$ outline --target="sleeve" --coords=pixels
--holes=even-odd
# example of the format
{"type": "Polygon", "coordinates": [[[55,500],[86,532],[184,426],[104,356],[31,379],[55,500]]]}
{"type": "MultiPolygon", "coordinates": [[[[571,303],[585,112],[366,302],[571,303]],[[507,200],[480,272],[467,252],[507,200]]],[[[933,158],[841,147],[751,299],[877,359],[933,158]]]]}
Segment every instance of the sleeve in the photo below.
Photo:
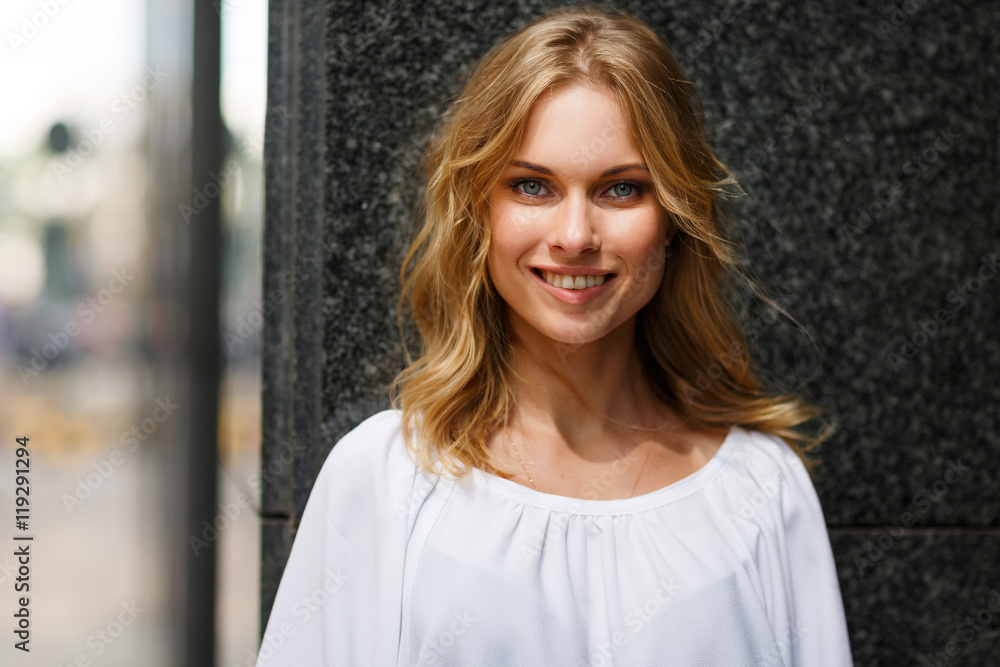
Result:
{"type": "Polygon", "coordinates": [[[404,555],[409,501],[416,469],[401,441],[398,413],[387,410],[367,419],[339,441],[325,460],[308,500],[285,567],[258,654],[257,667],[307,667],[323,665],[389,665],[397,662],[404,555]]]}
{"type": "Polygon", "coordinates": [[[835,563],[823,513],[817,494],[804,464],[785,442],[776,437],[754,434],[759,438],[766,438],[771,461],[778,466],[777,478],[780,482],[779,502],[773,506],[771,531],[773,538],[761,554],[761,573],[769,614],[779,653],[789,667],[810,666],[849,667],[853,665],[843,604],[835,563]]]}

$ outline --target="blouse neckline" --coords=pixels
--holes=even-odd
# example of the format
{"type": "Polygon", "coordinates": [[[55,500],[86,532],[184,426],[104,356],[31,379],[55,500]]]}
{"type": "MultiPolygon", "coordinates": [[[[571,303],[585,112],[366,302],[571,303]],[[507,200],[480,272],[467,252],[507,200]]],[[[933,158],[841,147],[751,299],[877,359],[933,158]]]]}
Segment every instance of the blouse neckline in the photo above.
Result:
{"type": "Polygon", "coordinates": [[[739,435],[747,432],[738,426],[732,426],[722,444],[713,456],[703,467],[683,478],[651,492],[630,498],[605,500],[578,498],[541,492],[477,468],[470,468],[471,479],[476,486],[530,506],[572,514],[589,515],[621,515],[650,510],[679,500],[699,490],[720,472],[729,463],[737,448],[739,435]]]}

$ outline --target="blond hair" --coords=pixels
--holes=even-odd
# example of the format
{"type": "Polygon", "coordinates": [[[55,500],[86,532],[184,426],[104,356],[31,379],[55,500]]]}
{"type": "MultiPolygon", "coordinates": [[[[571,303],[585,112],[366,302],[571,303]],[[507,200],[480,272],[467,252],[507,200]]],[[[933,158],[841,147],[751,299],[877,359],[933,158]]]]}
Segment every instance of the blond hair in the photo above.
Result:
{"type": "Polygon", "coordinates": [[[490,437],[507,423],[515,408],[508,333],[502,300],[490,281],[486,258],[490,243],[489,196],[519,146],[528,115],[541,94],[572,84],[587,84],[615,97],[627,120],[630,137],[642,153],[659,203],[668,211],[674,227],[662,283],[656,295],[638,314],[635,339],[648,381],[656,395],[691,422],[719,430],[737,425],[782,437],[801,457],[808,439],[795,429],[820,411],[793,396],[768,394],[752,371],[745,336],[737,325],[729,297],[737,279],[753,285],[740,269],[719,207],[732,173],[713,155],[704,138],[701,100],[662,41],[646,24],[617,10],[587,4],[550,11],[510,36],[483,57],[450,107],[426,151],[423,166],[426,183],[420,214],[423,222],[406,255],[401,270],[400,329],[407,300],[423,342],[419,356],[397,375],[390,388],[393,406],[401,411],[405,444],[424,470],[463,476],[470,466],[501,473],[503,467],[487,447],[490,437]],[[707,368],[713,371],[711,382],[704,381],[707,368]]]}

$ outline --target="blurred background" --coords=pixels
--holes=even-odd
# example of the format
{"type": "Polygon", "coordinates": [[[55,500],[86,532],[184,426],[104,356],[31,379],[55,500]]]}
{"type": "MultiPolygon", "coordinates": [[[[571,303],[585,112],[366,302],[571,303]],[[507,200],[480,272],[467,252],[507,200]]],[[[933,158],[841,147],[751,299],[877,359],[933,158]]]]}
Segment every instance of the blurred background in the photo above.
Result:
{"type": "Polygon", "coordinates": [[[0,7],[0,91],[0,273],[0,517],[0,606],[3,665],[253,665],[259,630],[260,327],[269,304],[260,291],[267,44],[267,0],[220,0],[200,3],[172,0],[6,0],[0,7]],[[13,535],[32,535],[30,653],[17,652],[10,641],[15,605],[13,535]],[[31,467],[30,526],[24,533],[14,527],[14,450],[18,436],[30,437],[31,467]]]}

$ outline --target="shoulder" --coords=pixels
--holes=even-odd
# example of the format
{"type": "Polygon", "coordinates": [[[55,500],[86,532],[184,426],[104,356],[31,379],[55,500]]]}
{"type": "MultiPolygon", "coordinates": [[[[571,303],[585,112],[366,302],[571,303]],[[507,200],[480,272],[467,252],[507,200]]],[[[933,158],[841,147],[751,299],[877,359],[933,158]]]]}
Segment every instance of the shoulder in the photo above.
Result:
{"type": "Polygon", "coordinates": [[[421,469],[406,446],[402,430],[401,410],[388,409],[370,416],[345,434],[333,447],[322,466],[308,500],[335,518],[331,518],[344,532],[357,530],[356,518],[363,516],[395,526],[399,523],[411,527],[423,500],[440,485],[441,477],[421,469]]]}
{"type": "Polygon", "coordinates": [[[809,474],[801,459],[787,442],[778,436],[755,430],[738,427],[734,427],[731,437],[733,438],[733,450],[729,466],[734,472],[755,477],[764,476],[765,479],[791,477],[809,479],[809,474]]]}
{"type": "Polygon", "coordinates": [[[836,569],[822,508],[806,467],[794,450],[780,437],[756,431],[739,429],[734,434],[734,449],[724,482],[717,487],[717,493],[723,497],[724,519],[735,538],[732,543],[745,557],[753,586],[765,608],[782,657],[782,664],[851,664],[850,650],[836,569]]]}
{"type": "Polygon", "coordinates": [[[379,412],[367,418],[352,429],[339,440],[327,456],[319,475],[337,473],[359,474],[385,472],[398,468],[404,463],[402,456],[406,454],[401,431],[400,412],[392,409],[379,412]]]}
{"type": "Polygon", "coordinates": [[[801,459],[782,438],[762,432],[738,427],[733,430],[730,456],[721,479],[728,497],[730,510],[734,519],[760,524],[773,522],[788,528],[804,520],[808,523],[824,524],[821,507],[809,473],[801,459]]]}
{"type": "Polygon", "coordinates": [[[379,605],[392,598],[399,601],[408,531],[408,510],[415,477],[415,467],[408,459],[401,436],[399,414],[390,410],[371,415],[339,439],[325,459],[305,506],[279,586],[262,645],[269,645],[271,659],[261,658],[257,665],[386,664],[395,658],[395,641],[399,633],[399,615],[386,614],[379,605]]]}
{"type": "Polygon", "coordinates": [[[742,456],[745,464],[755,464],[759,467],[780,470],[787,470],[794,469],[806,473],[805,467],[799,457],[787,442],[778,436],[760,431],[735,426],[735,436],[739,444],[737,456],[742,456]]]}
{"type": "Polygon", "coordinates": [[[349,450],[353,452],[360,448],[367,447],[370,442],[383,442],[391,439],[400,432],[400,411],[391,409],[387,409],[371,415],[349,431],[338,442],[335,448],[341,448],[340,451],[345,452],[349,450]]]}
{"type": "Polygon", "coordinates": [[[385,503],[399,503],[401,497],[410,491],[417,473],[417,467],[406,449],[401,430],[400,412],[396,410],[384,410],[367,418],[344,435],[334,446],[327,456],[318,474],[310,498],[317,497],[319,502],[371,506],[372,511],[385,503]]]}

